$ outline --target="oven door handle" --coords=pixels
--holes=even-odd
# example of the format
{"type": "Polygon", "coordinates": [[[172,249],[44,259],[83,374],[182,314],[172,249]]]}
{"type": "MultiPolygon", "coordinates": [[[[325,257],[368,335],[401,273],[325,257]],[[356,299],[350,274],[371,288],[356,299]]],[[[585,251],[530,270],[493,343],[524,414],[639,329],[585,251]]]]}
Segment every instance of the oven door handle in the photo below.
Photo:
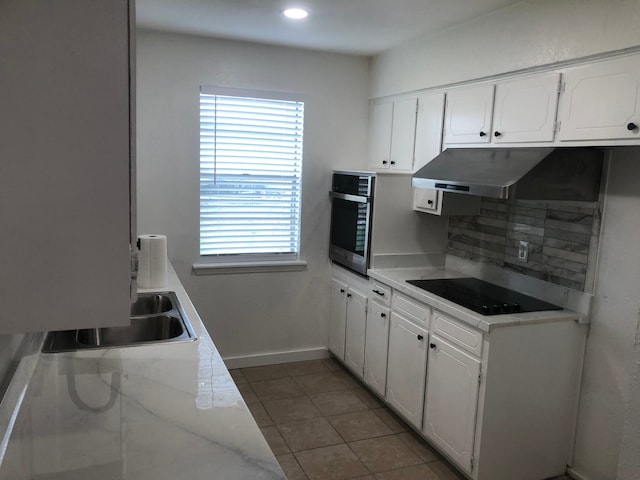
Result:
{"type": "Polygon", "coordinates": [[[372,200],[371,197],[356,195],[340,193],[332,191],[329,193],[330,197],[338,199],[360,203],[371,203],[372,200]]]}

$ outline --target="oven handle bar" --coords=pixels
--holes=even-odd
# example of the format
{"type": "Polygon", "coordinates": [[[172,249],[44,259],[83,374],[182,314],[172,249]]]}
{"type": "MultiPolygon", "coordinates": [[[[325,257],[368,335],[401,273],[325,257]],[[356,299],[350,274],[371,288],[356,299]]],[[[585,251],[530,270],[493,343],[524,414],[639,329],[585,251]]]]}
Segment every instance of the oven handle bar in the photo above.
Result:
{"type": "Polygon", "coordinates": [[[360,203],[371,203],[372,200],[371,197],[363,196],[348,194],[340,193],[332,191],[329,193],[330,197],[338,199],[360,203]]]}

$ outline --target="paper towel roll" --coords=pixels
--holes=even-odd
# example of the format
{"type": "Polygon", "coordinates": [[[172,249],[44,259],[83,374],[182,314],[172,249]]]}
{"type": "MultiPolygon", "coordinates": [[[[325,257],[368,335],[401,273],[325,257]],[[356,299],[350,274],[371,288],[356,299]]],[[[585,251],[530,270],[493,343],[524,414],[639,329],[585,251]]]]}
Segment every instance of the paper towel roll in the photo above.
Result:
{"type": "Polygon", "coordinates": [[[138,285],[142,288],[163,288],[167,286],[167,239],[165,235],[161,235],[148,234],[138,236],[140,249],[139,256],[138,285]]]}

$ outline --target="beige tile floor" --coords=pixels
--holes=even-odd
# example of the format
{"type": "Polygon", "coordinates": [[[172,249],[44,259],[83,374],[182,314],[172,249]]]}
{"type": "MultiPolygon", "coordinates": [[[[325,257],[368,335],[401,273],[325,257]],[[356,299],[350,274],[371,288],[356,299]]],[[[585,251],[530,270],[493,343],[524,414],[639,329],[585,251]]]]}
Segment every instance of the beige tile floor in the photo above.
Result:
{"type": "Polygon", "coordinates": [[[380,402],[335,360],[328,359],[231,370],[232,375],[242,395],[289,480],[459,480],[463,477],[400,419],[380,402]]]}
{"type": "MultiPolygon", "coordinates": [[[[231,370],[230,371],[245,401],[289,480],[462,480],[463,476],[352,376],[349,372],[333,359],[327,359],[231,370]]],[[[571,480],[567,476],[555,480],[571,480]]]]}

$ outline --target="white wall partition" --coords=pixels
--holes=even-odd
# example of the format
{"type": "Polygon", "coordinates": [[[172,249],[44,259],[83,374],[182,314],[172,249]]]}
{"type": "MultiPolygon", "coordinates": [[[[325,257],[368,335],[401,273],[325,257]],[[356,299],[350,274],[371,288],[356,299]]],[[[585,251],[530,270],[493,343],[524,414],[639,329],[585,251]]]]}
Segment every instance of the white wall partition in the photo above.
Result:
{"type": "Polygon", "coordinates": [[[225,358],[275,354],[280,352],[326,349],[330,273],[328,256],[330,175],[333,168],[364,169],[366,157],[368,58],[189,36],[142,31],[137,37],[138,193],[139,232],[167,234],[170,259],[225,358]],[[195,276],[190,268],[198,260],[199,194],[199,89],[201,85],[298,93],[305,101],[301,256],[307,263],[307,270],[292,272],[246,273],[195,276]]]}

